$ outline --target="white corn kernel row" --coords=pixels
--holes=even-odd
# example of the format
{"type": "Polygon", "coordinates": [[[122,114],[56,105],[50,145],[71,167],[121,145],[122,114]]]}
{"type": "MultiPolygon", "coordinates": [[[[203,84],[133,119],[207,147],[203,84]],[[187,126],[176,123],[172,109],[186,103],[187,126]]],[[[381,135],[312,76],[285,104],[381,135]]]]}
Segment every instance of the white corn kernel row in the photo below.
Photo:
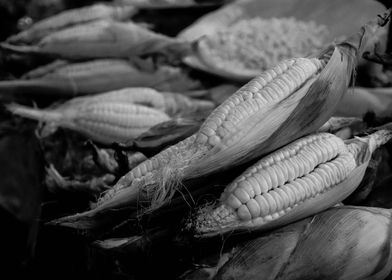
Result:
{"type": "Polygon", "coordinates": [[[305,82],[319,72],[322,67],[322,63],[317,59],[298,58],[283,61],[275,67],[266,71],[262,74],[244,86],[236,93],[230,97],[216,110],[211,114],[200,129],[197,141],[200,143],[208,143],[214,146],[218,143],[226,136],[233,132],[240,122],[264,107],[272,106],[288,96],[300,87],[305,82]]]}
{"type": "Polygon", "coordinates": [[[344,180],[355,166],[354,156],[348,152],[344,143],[341,139],[331,134],[319,133],[298,140],[262,159],[226,188],[220,199],[222,203],[236,211],[240,219],[247,220],[274,215],[280,215],[305,200],[315,196],[344,180]]]}
{"type": "Polygon", "coordinates": [[[346,149],[344,142],[339,138],[333,135],[324,133],[308,136],[294,142],[262,159],[249,169],[232,184],[227,187],[223,195],[223,199],[229,193],[236,192],[240,194],[243,191],[252,197],[268,191],[304,175],[309,173],[319,164],[331,160],[346,149]]]}

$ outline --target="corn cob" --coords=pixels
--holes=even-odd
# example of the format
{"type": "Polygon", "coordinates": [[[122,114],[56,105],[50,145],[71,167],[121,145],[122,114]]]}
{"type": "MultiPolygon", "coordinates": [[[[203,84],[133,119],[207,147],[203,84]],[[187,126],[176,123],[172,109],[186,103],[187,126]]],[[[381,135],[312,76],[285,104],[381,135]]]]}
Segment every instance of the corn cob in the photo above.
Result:
{"type": "Polygon", "coordinates": [[[10,104],[6,107],[15,114],[47,123],[50,130],[54,127],[61,127],[77,131],[81,133],[95,141],[107,144],[110,144],[114,142],[127,143],[153,126],[161,122],[169,120],[169,117],[164,113],[149,107],[120,102],[110,101],[91,100],[91,102],[84,102],[79,106],[64,106],[59,108],[49,109],[35,109],[16,104],[10,104]]]}
{"type": "Polygon", "coordinates": [[[286,60],[252,80],[231,96],[211,113],[197,133],[165,150],[136,167],[120,179],[115,186],[101,197],[94,208],[87,212],[64,218],[62,221],[81,221],[84,217],[88,219],[100,212],[125,206],[135,206],[140,200],[148,203],[147,210],[154,210],[169,202],[183,181],[203,176],[241,164],[268,153],[316,130],[329,119],[338,103],[346,91],[355,66],[355,57],[361,53],[367,41],[384,21],[380,22],[376,21],[364,26],[361,31],[346,41],[332,46],[315,58],[297,58],[286,60]]]}
{"type": "Polygon", "coordinates": [[[66,59],[81,59],[104,58],[124,58],[146,54],[157,53],[163,53],[180,54],[186,51],[188,45],[176,39],[172,38],[156,33],[131,22],[117,22],[104,20],[100,20],[89,23],[81,24],[74,27],[70,27],[48,35],[41,40],[36,45],[28,46],[16,46],[6,43],[1,44],[2,48],[21,53],[27,53],[49,55],[66,59]]]}
{"type": "Polygon", "coordinates": [[[374,150],[392,138],[392,131],[388,129],[382,129],[366,137],[351,139],[345,142],[337,136],[327,133],[314,134],[300,139],[258,161],[230,184],[221,195],[219,203],[214,207],[208,206],[201,209],[195,223],[195,230],[199,233],[209,235],[222,233],[236,229],[252,229],[263,230],[282,225],[316,213],[334,205],[344,199],[357,188],[363,177],[371,156],[374,150]]]}
{"type": "Polygon", "coordinates": [[[226,262],[215,273],[213,280],[236,279],[257,280],[255,279],[277,280],[312,279],[361,280],[384,280],[392,270],[391,229],[391,210],[380,208],[344,206],[333,208],[314,216],[258,237],[236,247],[226,262]]]}
{"type": "Polygon", "coordinates": [[[149,87],[163,91],[180,92],[200,87],[200,82],[192,79],[180,68],[163,65],[156,69],[147,69],[143,64],[141,68],[135,63],[126,60],[112,59],[102,59],[84,62],[68,64],[63,62],[57,62],[44,66],[25,74],[23,80],[9,81],[0,81],[0,94],[4,96],[7,95],[25,95],[34,93],[39,94],[70,96],[95,93],[99,93],[129,87],[149,87]]]}
{"type": "Polygon", "coordinates": [[[211,102],[189,98],[180,94],[165,92],[159,92],[151,88],[136,87],[132,87],[89,96],[85,96],[74,98],[59,106],[59,107],[82,106],[86,103],[90,103],[92,101],[105,102],[120,102],[128,104],[135,104],[153,108],[164,112],[170,116],[183,115],[195,113],[200,113],[204,111],[211,111],[215,105],[211,102]]]}
{"type": "Polygon", "coordinates": [[[101,19],[110,19],[118,21],[122,21],[128,19],[138,11],[134,6],[127,5],[125,6],[115,6],[99,3],[91,6],[68,10],[48,18],[44,19],[33,24],[30,28],[8,38],[7,41],[12,44],[29,44],[36,43],[44,37],[54,32],[78,24],[85,23],[101,19]]]}

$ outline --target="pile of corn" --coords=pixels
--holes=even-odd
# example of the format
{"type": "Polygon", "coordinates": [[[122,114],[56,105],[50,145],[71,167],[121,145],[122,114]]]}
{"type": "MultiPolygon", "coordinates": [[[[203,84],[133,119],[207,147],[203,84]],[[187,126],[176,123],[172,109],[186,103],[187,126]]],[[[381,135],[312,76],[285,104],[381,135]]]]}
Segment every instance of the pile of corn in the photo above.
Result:
{"type": "Polygon", "coordinates": [[[4,102],[5,108],[14,115],[36,121],[47,163],[45,185],[52,192],[84,192],[90,195],[85,211],[57,217],[49,224],[76,228],[94,235],[97,228],[100,236],[108,239],[95,242],[98,247],[108,250],[127,250],[139,246],[144,248],[153,240],[172,242],[173,236],[188,234],[193,240],[235,234],[251,240],[228,245],[229,249],[212,267],[194,271],[183,279],[199,279],[198,273],[208,274],[205,279],[362,279],[383,279],[392,271],[391,212],[386,209],[344,206],[332,208],[346,199],[364,183],[374,152],[392,139],[392,122],[369,128],[358,118],[334,118],[336,111],[349,90],[357,63],[385,23],[388,18],[377,17],[341,42],[324,42],[328,31],[325,26],[292,18],[245,19],[196,42],[202,57],[209,65],[241,72],[253,71],[259,74],[235,91],[231,91],[216,105],[210,91],[202,87],[203,83],[188,76],[182,64],[172,58],[182,55],[188,44],[178,39],[154,32],[129,20],[138,8],[129,3],[159,3],[172,4],[179,1],[124,1],[126,7],[104,4],[69,11],[40,22],[1,44],[2,49],[21,55],[42,55],[54,61],[25,73],[17,80],[0,82],[0,92],[13,101],[4,102]],[[45,106],[36,106],[33,93],[47,94],[60,93],[62,99],[45,106]],[[64,156],[57,150],[65,146],[64,156]],[[113,234],[122,238],[108,238],[113,234]]]}
{"type": "Polygon", "coordinates": [[[259,18],[241,20],[233,24],[211,36],[206,37],[204,40],[203,50],[211,61],[210,62],[223,69],[230,68],[240,70],[254,70],[259,71],[267,69],[282,60],[293,57],[303,57],[315,52],[325,44],[325,38],[328,32],[327,28],[314,22],[306,22],[292,18],[273,18],[269,19],[259,18]]]}

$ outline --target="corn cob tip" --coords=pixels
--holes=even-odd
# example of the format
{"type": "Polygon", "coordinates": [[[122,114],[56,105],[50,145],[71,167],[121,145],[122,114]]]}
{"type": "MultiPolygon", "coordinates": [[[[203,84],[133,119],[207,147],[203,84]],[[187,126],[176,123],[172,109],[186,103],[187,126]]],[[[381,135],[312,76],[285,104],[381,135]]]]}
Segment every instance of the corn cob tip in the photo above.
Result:
{"type": "Polygon", "coordinates": [[[198,209],[194,216],[189,219],[187,226],[188,230],[189,230],[195,233],[195,235],[202,234],[207,234],[211,232],[223,232],[227,228],[235,228],[239,225],[240,221],[234,209],[224,204],[218,204],[220,205],[212,204],[207,204],[198,209]]]}

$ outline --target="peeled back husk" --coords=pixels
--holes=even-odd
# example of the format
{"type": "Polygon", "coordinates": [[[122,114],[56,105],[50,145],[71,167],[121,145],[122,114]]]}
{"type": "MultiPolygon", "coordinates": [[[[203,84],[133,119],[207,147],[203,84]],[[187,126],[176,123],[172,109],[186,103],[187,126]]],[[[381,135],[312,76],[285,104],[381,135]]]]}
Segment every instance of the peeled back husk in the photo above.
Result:
{"type": "Polygon", "coordinates": [[[333,208],[314,216],[263,235],[240,246],[229,259],[216,273],[213,280],[235,279],[252,280],[261,279],[269,280],[320,279],[353,280],[378,280],[385,279],[392,270],[391,240],[391,213],[389,209],[365,207],[344,206],[333,208]]]}
{"type": "Polygon", "coordinates": [[[286,60],[252,80],[231,96],[212,112],[196,134],[170,147],[138,166],[120,179],[116,185],[99,199],[94,209],[62,220],[69,224],[85,216],[89,218],[98,213],[126,206],[135,206],[142,202],[148,210],[154,210],[169,202],[176,190],[181,188],[183,182],[189,179],[201,177],[242,164],[275,150],[303,136],[316,131],[330,118],[339,102],[346,92],[353,74],[356,60],[362,53],[365,46],[385,20],[377,19],[363,27],[360,31],[342,43],[334,44],[314,58],[297,58],[286,60]]]}
{"type": "Polygon", "coordinates": [[[386,127],[381,127],[379,131],[365,137],[358,137],[344,141],[335,135],[327,133],[319,133],[301,138],[265,157],[249,168],[226,187],[219,200],[215,205],[208,204],[200,209],[193,223],[194,230],[196,234],[204,237],[231,232],[235,230],[265,230],[284,225],[324,210],[340,202],[350,195],[361,183],[372,154],[378,148],[392,138],[391,124],[386,127]]]}

